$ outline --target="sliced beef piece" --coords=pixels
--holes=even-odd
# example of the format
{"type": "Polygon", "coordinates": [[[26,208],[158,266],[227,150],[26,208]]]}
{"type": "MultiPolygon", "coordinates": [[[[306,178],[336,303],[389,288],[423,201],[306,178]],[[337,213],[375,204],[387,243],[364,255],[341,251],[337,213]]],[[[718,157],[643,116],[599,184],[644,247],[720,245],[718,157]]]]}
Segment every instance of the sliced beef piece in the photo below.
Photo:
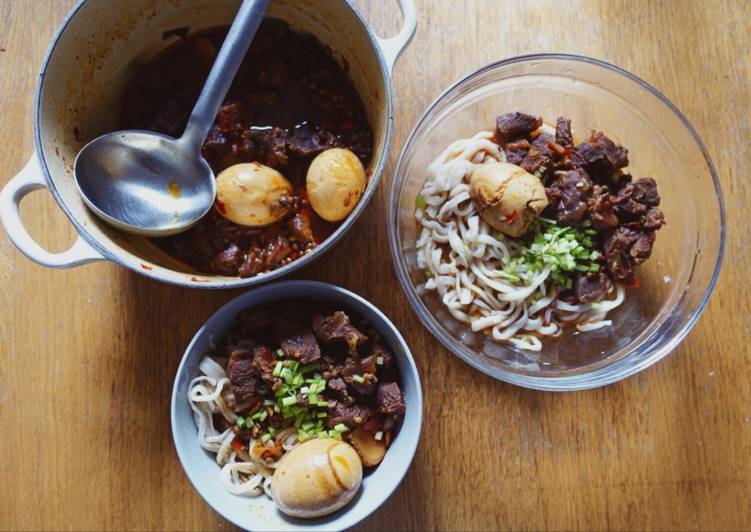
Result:
{"type": "Polygon", "coordinates": [[[281,348],[287,356],[298,360],[303,364],[308,364],[320,359],[321,355],[320,347],[311,331],[306,328],[300,330],[281,341],[281,348]]]}
{"type": "Polygon", "coordinates": [[[592,183],[585,171],[581,169],[557,172],[558,178],[550,187],[546,188],[546,192],[549,202],[548,210],[558,223],[565,224],[577,224],[582,221],[587,211],[587,198],[592,188],[592,183]]]}
{"type": "Polygon", "coordinates": [[[594,229],[601,231],[610,228],[616,227],[619,222],[618,218],[614,211],[614,206],[607,187],[599,185],[593,186],[592,196],[587,200],[588,208],[588,217],[594,229]]]}
{"type": "Polygon", "coordinates": [[[653,207],[649,209],[642,220],[642,224],[645,229],[652,230],[657,230],[663,226],[665,222],[665,218],[663,212],[658,208],[653,207]]]}
{"type": "Polygon", "coordinates": [[[389,415],[402,415],[405,411],[405,406],[402,393],[397,383],[392,382],[381,384],[378,388],[377,396],[378,410],[381,413],[389,415]]]}
{"type": "Polygon", "coordinates": [[[573,289],[576,299],[581,303],[586,304],[599,301],[609,292],[612,287],[612,283],[606,274],[601,272],[585,274],[580,275],[576,278],[573,289]]]}
{"type": "Polygon", "coordinates": [[[349,393],[348,388],[345,382],[342,378],[332,378],[327,381],[327,388],[333,392],[339,402],[347,406],[351,406],[355,401],[349,393]]]}
{"type": "Polygon", "coordinates": [[[344,424],[350,428],[353,428],[366,422],[375,413],[374,409],[366,405],[356,404],[349,406],[345,405],[337,401],[333,408],[330,409],[326,421],[326,426],[331,429],[340,423],[344,424]]]}
{"type": "Polygon", "coordinates": [[[238,246],[232,243],[227,248],[216,255],[212,261],[210,267],[212,272],[214,272],[230,276],[237,275],[237,273],[244,260],[244,253],[238,246]]]}
{"type": "Polygon", "coordinates": [[[260,345],[253,349],[252,367],[265,383],[274,390],[277,390],[282,383],[280,378],[273,376],[273,371],[277,361],[271,350],[267,346],[260,345]]]}
{"type": "Polygon", "coordinates": [[[288,226],[297,240],[304,244],[315,242],[311,224],[310,212],[306,207],[296,212],[294,216],[287,221],[288,226]]]}
{"type": "Polygon", "coordinates": [[[639,202],[651,207],[657,207],[660,203],[660,199],[655,180],[650,177],[646,177],[638,179],[633,185],[634,190],[632,196],[635,201],[639,202]]]}
{"type": "Polygon", "coordinates": [[[348,316],[343,311],[338,311],[333,314],[326,317],[318,315],[313,318],[312,324],[313,330],[318,340],[323,343],[328,343],[342,341],[346,343],[351,353],[355,352],[357,347],[361,344],[367,341],[367,337],[352,325],[348,316]]]}
{"type": "Polygon", "coordinates": [[[528,136],[533,131],[541,126],[542,120],[533,116],[518,112],[503,114],[496,119],[496,137],[500,142],[505,143],[528,136]]]}
{"type": "Polygon", "coordinates": [[[259,388],[262,384],[262,380],[253,362],[253,353],[246,349],[239,349],[234,351],[230,354],[227,366],[227,373],[230,380],[230,387],[238,403],[242,403],[255,400],[260,394],[259,388]]]}
{"type": "Polygon", "coordinates": [[[568,147],[573,145],[573,141],[571,129],[571,120],[567,119],[563,117],[558,117],[556,123],[555,140],[557,144],[564,147],[568,147]]]}
{"type": "Polygon", "coordinates": [[[574,150],[574,162],[584,167],[595,181],[602,181],[608,179],[618,169],[628,165],[628,151],[624,148],[616,144],[610,139],[600,132],[595,132],[587,142],[578,145],[574,150]]]}

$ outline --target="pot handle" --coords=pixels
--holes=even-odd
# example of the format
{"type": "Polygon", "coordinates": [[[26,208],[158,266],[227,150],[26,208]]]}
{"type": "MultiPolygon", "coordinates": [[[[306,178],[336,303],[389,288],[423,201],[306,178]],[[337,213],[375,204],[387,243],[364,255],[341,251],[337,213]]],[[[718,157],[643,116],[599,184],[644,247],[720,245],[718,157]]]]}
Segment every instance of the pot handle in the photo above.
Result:
{"type": "Polygon", "coordinates": [[[80,235],[71,247],[66,251],[58,253],[52,253],[44,249],[33,239],[24,226],[19,213],[19,204],[26,195],[36,190],[48,188],[42,173],[37,155],[34,153],[23,169],[7,183],[0,193],[0,221],[4,227],[10,239],[21,252],[33,261],[43,266],[54,268],[69,268],[100,260],[107,260],[104,256],[95,249],[80,235]]]}
{"type": "Polygon", "coordinates": [[[413,0],[399,0],[401,10],[403,17],[403,25],[398,34],[388,39],[377,38],[386,62],[389,73],[392,73],[395,64],[400,54],[407,45],[415,33],[417,22],[417,14],[415,5],[413,0]]]}

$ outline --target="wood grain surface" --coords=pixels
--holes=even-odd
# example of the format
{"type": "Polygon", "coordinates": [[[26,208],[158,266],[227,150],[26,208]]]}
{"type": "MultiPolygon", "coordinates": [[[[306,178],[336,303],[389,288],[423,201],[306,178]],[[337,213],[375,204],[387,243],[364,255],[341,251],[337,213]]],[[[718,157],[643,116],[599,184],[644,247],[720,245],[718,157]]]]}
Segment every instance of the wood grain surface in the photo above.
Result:
{"type": "MultiPolygon", "coordinates": [[[[424,437],[412,467],[395,496],[357,528],[368,530],[570,529],[751,530],[751,323],[749,317],[751,166],[751,1],[437,1],[418,0],[419,28],[395,71],[395,131],[391,161],[381,188],[359,222],[329,255],[297,276],[340,284],[369,298],[397,323],[415,353],[425,391],[424,437]],[[562,395],[523,390],[485,377],[455,358],[423,329],[402,294],[392,270],[384,220],[390,170],[409,129],[433,98],[454,79],[488,62],[513,55],[546,51],[581,53],[615,63],[655,85],[683,111],[702,136],[720,174],[728,212],[728,246],[720,282],[702,319],[674,354],[642,374],[603,389],[562,395]]],[[[173,451],[169,423],[169,397],[175,371],[186,343],[209,314],[240,292],[190,290],[160,285],[107,262],[59,272],[31,264],[2,236],[0,252],[0,528],[11,530],[196,530],[232,528],[193,491],[173,451]]],[[[31,118],[34,82],[48,42],[73,0],[0,0],[0,185],[21,168],[33,150],[31,118]]],[[[70,224],[48,194],[39,191],[23,203],[23,214],[34,235],[52,250],[64,250],[75,237],[70,224]]],[[[361,0],[357,2],[378,32],[392,34],[401,22],[395,0],[361,0]]]]}

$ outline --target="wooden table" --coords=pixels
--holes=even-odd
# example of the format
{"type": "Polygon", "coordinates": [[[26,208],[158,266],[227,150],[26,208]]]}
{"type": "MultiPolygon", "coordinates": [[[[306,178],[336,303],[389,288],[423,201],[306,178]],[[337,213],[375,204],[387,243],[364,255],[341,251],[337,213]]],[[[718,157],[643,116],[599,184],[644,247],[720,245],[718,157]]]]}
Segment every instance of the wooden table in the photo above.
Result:
{"type": "MultiPolygon", "coordinates": [[[[391,164],[410,128],[429,102],[455,78],[490,61],[523,53],[553,51],[581,53],[618,64],[656,86],[684,112],[701,134],[721,176],[728,212],[728,245],[721,280],[701,321],[674,354],[646,372],[608,388],[565,395],[527,391],[486,378],[454,357],[423,329],[404,298],[392,272],[384,221],[388,176],[361,220],[333,252],[298,277],[334,282],[367,296],[393,319],[410,343],[421,372],[425,395],[424,436],[413,465],[398,491],[361,529],[750,529],[751,521],[751,310],[747,293],[751,267],[748,209],[751,203],[751,115],[751,4],[747,1],[436,1],[418,1],[420,28],[394,73],[396,123],[391,164]]],[[[46,270],[27,261],[5,238],[0,243],[0,529],[223,529],[231,526],[205,505],[184,476],[172,446],[169,424],[169,399],[173,377],[183,349],[199,325],[216,309],[239,292],[210,292],[163,286],[108,263],[64,271],[46,270]]],[[[46,45],[73,0],[0,0],[0,182],[20,169],[33,149],[31,119],[34,82],[46,45]]],[[[72,228],[49,195],[38,192],[22,207],[34,235],[53,250],[64,250],[74,238],[72,228]]],[[[397,29],[394,0],[358,1],[368,18],[381,33],[397,29]]]]}

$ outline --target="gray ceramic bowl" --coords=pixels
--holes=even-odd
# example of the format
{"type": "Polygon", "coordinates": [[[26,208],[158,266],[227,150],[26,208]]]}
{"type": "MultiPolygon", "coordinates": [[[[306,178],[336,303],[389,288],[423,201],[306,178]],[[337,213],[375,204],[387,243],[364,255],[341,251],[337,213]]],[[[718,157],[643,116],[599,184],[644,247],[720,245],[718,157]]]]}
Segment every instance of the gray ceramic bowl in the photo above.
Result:
{"type": "Polygon", "coordinates": [[[192,484],[209,505],[225,518],[240,527],[251,530],[339,530],[353,526],[381,506],[398,486],[410,465],[419,441],[422,417],[422,395],[416,366],[406,343],[396,328],[386,316],[373,305],[358,295],[333,285],[309,281],[287,281],[264,286],[235,298],[218,310],[198,331],[187,348],[177,372],[171,400],[171,420],[174,443],[181,463],[192,484]],[[396,357],[401,375],[400,386],[404,393],[406,412],[401,428],[381,464],[364,478],[360,491],[352,502],[334,514],[314,520],[301,520],[287,517],[277,510],[273,502],[264,495],[257,497],[240,497],[227,492],[220,482],[220,469],[212,455],[202,449],[197,442],[197,431],[187,397],[189,383],[198,373],[198,365],[203,356],[211,351],[211,344],[227,333],[238,313],[245,309],[268,304],[288,298],[316,298],[336,303],[366,319],[388,344],[396,357]]]}

